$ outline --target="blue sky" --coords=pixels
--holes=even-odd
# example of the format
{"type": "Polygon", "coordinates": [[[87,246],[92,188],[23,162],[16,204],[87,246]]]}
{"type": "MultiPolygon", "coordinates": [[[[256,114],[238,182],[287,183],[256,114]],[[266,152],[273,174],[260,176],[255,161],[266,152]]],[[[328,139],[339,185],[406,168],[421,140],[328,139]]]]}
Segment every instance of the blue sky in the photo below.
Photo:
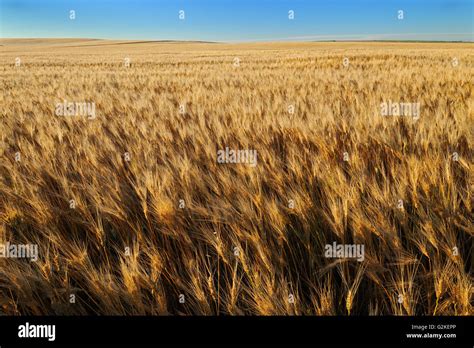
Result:
{"type": "Polygon", "coordinates": [[[390,39],[413,40],[458,40],[473,41],[473,0],[219,0],[52,0],[0,0],[0,38],[39,37],[88,38],[174,40],[247,41],[298,40],[390,39]],[[75,10],[76,20],[69,20],[69,10],[75,10]],[[294,10],[295,20],[288,20],[288,10],[294,10]],[[397,19],[398,10],[404,10],[404,20],[397,19]],[[185,10],[185,20],[179,20],[179,10],[185,10]]]}

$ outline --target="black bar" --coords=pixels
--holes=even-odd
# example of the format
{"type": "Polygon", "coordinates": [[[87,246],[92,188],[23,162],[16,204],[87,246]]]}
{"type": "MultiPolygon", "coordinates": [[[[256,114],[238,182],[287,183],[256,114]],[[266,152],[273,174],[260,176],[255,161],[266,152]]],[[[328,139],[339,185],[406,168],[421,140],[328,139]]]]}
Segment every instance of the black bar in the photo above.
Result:
{"type": "Polygon", "coordinates": [[[232,317],[228,316],[214,317],[187,317],[179,316],[145,317],[19,317],[0,317],[0,348],[16,345],[37,345],[99,344],[128,345],[161,344],[190,344],[195,346],[201,344],[217,344],[221,345],[236,344],[282,344],[290,346],[301,344],[349,345],[374,344],[429,346],[443,345],[472,347],[474,322],[473,317],[397,317],[393,316],[373,317],[300,317],[293,316],[281,317],[232,317]],[[36,325],[55,324],[55,340],[51,342],[46,338],[18,338],[19,326],[27,323],[36,325]],[[418,338],[408,338],[406,334],[448,334],[457,336],[437,338],[430,337],[418,338]]]}

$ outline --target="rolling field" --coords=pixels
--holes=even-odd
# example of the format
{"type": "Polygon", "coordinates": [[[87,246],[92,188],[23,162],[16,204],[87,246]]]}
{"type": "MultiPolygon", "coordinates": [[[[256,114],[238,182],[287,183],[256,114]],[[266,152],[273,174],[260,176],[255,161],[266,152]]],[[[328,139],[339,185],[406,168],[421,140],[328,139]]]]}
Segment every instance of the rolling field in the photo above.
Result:
{"type": "Polygon", "coordinates": [[[0,44],[0,119],[0,245],[37,245],[37,261],[16,257],[0,257],[0,314],[215,315],[473,315],[474,157],[473,83],[474,43],[275,43],[229,44],[216,43],[79,40],[1,39],[0,44]]]}

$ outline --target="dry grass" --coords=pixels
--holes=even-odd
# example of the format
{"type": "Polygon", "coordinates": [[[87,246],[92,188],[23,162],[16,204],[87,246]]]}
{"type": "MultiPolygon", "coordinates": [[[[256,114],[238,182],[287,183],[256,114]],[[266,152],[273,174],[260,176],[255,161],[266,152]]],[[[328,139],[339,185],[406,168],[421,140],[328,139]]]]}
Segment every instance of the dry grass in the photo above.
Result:
{"type": "Polygon", "coordinates": [[[421,315],[472,315],[473,231],[473,97],[472,70],[474,62],[473,44],[413,44],[305,43],[232,45],[197,43],[136,43],[62,40],[24,41],[2,40],[0,51],[1,103],[0,150],[0,242],[39,244],[39,261],[0,258],[0,314],[210,314],[421,315]],[[365,261],[324,258],[324,246],[333,242],[364,244],[365,261]],[[55,104],[64,100],[95,102],[97,118],[54,116],[55,104]],[[418,121],[405,117],[381,117],[381,101],[420,102],[422,115],[418,121]],[[226,148],[258,150],[258,166],[216,163],[216,150],[226,148]],[[124,57],[131,58],[131,68],[124,68],[124,57]],[[343,57],[349,57],[349,68],[342,66],[343,57]],[[179,104],[186,104],[185,115],[179,113],[179,104]],[[22,67],[15,67],[15,57],[21,57],[22,67]],[[451,66],[453,56],[459,59],[459,67],[451,66]],[[70,304],[69,294],[75,294],[78,302],[70,304]],[[295,105],[295,114],[288,114],[288,105],[295,105]],[[233,66],[234,57],[240,58],[240,67],[233,66]],[[459,153],[459,161],[453,161],[452,152],[459,153]],[[124,161],[124,152],[129,152],[131,161],[124,161]],[[348,152],[349,161],[343,161],[343,152],[348,152]],[[185,303],[179,303],[179,294],[184,294],[185,303]],[[75,209],[70,208],[71,198],[77,203],[75,209]],[[401,198],[403,209],[396,207],[401,198]]]}

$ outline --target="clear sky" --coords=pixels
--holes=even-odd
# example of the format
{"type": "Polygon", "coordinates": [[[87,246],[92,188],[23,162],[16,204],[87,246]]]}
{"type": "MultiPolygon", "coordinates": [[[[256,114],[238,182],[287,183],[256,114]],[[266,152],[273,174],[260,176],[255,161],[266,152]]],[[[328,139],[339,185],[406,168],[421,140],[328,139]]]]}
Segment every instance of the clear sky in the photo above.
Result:
{"type": "Polygon", "coordinates": [[[456,40],[473,41],[473,22],[474,0],[61,0],[0,0],[0,38],[92,38],[166,40],[252,41],[291,40],[397,39],[404,40],[456,40]],[[185,10],[185,19],[180,21],[179,10],[185,10]],[[74,10],[76,15],[74,21],[69,18],[70,10],[74,10]],[[397,19],[399,9],[404,11],[402,20],[397,19]],[[294,10],[294,19],[290,20],[287,13],[294,10]]]}

